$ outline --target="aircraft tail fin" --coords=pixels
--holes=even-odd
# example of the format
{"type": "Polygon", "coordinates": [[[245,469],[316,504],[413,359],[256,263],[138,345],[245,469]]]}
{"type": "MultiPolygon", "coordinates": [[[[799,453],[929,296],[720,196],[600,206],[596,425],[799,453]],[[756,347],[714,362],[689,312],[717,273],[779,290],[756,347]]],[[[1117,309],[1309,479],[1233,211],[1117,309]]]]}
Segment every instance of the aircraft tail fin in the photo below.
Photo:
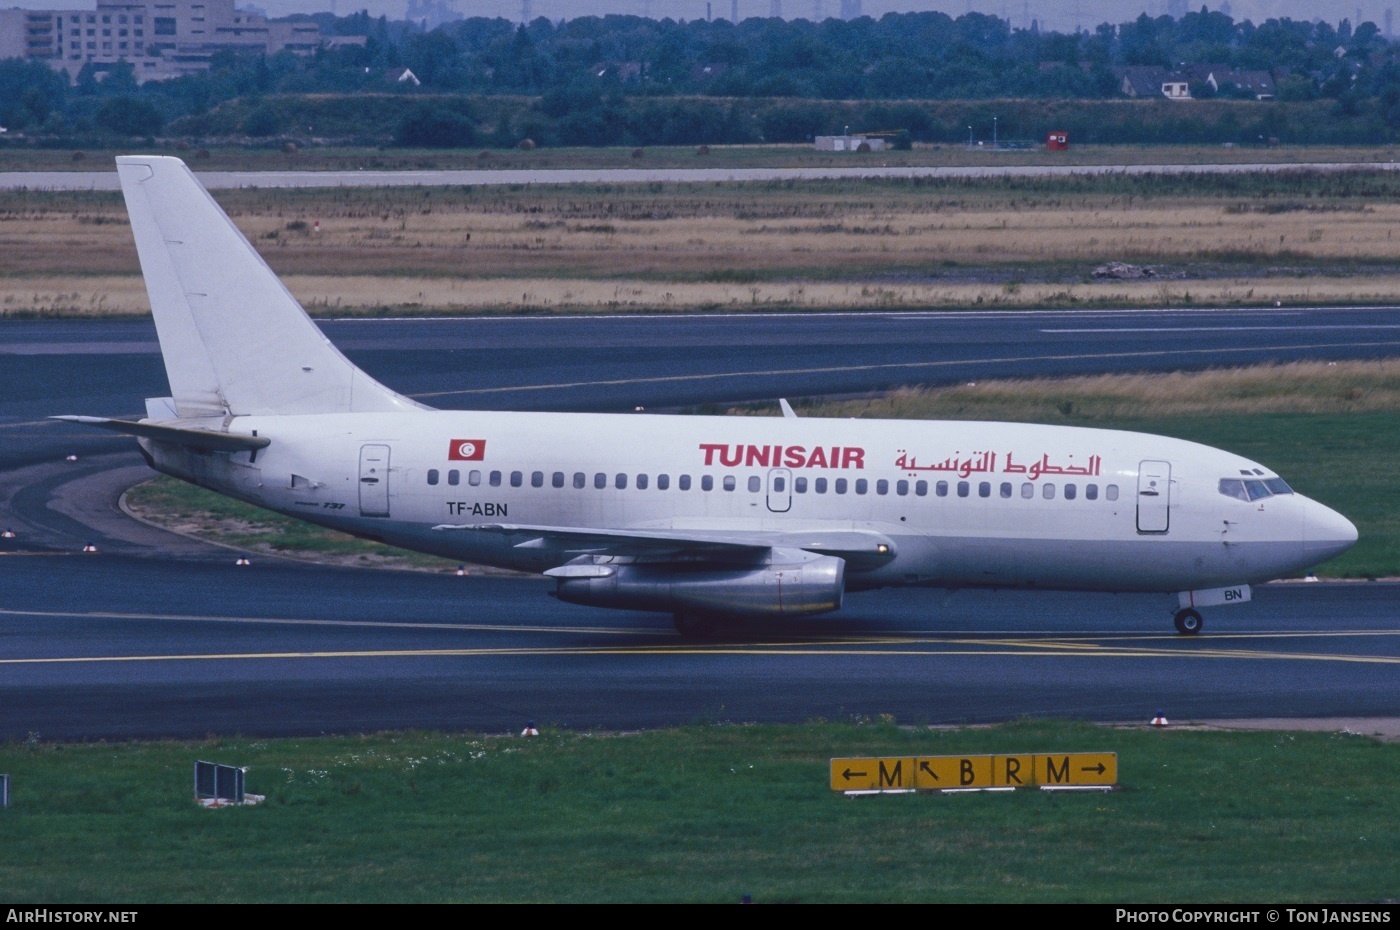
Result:
{"type": "Polygon", "coordinates": [[[369,378],[331,344],[249,242],[179,158],[165,156],[118,156],[117,166],[176,409],[180,417],[395,411],[424,407],[369,378]]]}

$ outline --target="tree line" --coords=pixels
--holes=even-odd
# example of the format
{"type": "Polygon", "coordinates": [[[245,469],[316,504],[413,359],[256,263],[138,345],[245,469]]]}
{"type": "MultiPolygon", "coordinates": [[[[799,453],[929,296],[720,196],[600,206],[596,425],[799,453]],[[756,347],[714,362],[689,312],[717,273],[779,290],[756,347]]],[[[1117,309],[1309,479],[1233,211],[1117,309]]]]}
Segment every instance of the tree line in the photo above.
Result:
{"type": "MultiPolygon", "coordinates": [[[[521,27],[503,19],[467,18],[430,29],[365,15],[314,15],[325,35],[365,35],[365,45],[321,50],[312,56],[217,53],[208,72],[138,85],[130,65],[80,72],[72,81],[38,61],[0,60],[0,124],[16,133],[56,140],[78,136],[228,135],[264,140],[301,132],[290,101],[301,95],[408,95],[372,126],[355,117],[321,118],[321,135],[414,145],[511,145],[529,137],[538,144],[706,144],[803,140],[844,127],[905,130],[913,140],[954,142],[976,128],[978,102],[997,101],[1010,120],[1023,109],[1057,116],[1053,128],[1074,128],[1075,113],[1097,114],[1079,122],[1079,135],[1107,141],[1392,141],[1400,137],[1400,61],[1375,25],[1271,20],[1258,25],[1204,9],[1178,18],[1147,16],[1074,34],[1011,28],[1008,21],[983,14],[910,13],[819,22],[753,18],[742,22],[654,20],[631,16],[582,17],[556,23],[542,17],[521,27]],[[1276,112],[1239,111],[1089,108],[1064,105],[1122,100],[1122,68],[1150,65],[1175,69],[1190,63],[1269,71],[1276,80],[1278,103],[1250,103],[1276,112]],[[390,81],[407,67],[419,83],[390,81]],[[524,100],[520,105],[482,103],[505,98],[524,100]],[[1148,120],[1136,129],[1122,112],[1148,120]]],[[[1215,91],[1198,85],[1198,97],[1215,91]]]]}

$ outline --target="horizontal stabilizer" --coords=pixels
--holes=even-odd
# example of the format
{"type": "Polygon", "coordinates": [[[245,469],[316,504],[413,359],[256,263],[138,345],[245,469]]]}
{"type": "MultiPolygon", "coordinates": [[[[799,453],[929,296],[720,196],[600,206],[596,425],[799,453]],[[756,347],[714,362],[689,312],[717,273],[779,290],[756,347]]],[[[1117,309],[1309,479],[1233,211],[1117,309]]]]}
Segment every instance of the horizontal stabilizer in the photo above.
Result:
{"type": "Polygon", "coordinates": [[[89,416],[64,415],[51,417],[53,419],[98,427],[122,433],[180,445],[202,452],[232,452],[253,451],[267,447],[270,443],[269,438],[204,430],[164,426],[150,423],[89,416]]]}

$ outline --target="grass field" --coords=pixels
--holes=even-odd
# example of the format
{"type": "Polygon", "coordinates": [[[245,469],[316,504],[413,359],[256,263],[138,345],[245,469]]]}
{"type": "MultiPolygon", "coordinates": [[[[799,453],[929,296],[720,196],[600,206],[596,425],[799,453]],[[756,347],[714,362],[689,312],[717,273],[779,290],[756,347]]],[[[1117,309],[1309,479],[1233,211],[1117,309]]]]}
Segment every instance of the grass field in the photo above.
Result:
{"type": "MultiPolygon", "coordinates": [[[[1359,171],[1216,177],[1086,177],[665,184],[220,191],[215,196],[312,313],[332,315],[487,312],[549,312],[1147,305],[1204,306],[1390,302],[1400,288],[1400,254],[1392,233],[1400,218],[1400,175],[1359,171]],[[1150,266],[1154,275],[1137,280],[1096,279],[1094,269],[1112,260],[1150,266]]],[[[123,207],[118,194],[10,191],[0,194],[0,317],[144,314],[147,307],[123,207]]]]}
{"type": "Polygon", "coordinates": [[[12,777],[12,808],[0,812],[0,887],[9,901],[116,905],[173,902],[643,902],[754,903],[962,902],[1244,903],[1352,902],[1354,909],[1397,900],[1400,798],[1393,785],[1400,745],[1348,734],[1122,729],[1038,720],[973,730],[902,727],[888,719],[824,722],[788,727],[726,725],[721,722],[635,735],[545,732],[536,738],[403,733],[341,738],[64,745],[33,742],[0,746],[0,769],[12,777]],[[1119,792],[844,798],[828,788],[832,757],[1110,751],[1118,754],[1119,792]],[[247,790],[267,796],[258,807],[203,810],[191,800],[195,759],[248,766],[247,790]]]}

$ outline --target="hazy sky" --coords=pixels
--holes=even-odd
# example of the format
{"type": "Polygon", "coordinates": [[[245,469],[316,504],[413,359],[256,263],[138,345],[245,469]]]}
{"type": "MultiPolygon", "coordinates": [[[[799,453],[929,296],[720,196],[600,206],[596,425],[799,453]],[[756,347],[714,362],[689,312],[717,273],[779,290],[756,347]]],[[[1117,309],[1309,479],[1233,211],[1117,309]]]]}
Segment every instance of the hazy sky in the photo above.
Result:
{"type": "MultiPolygon", "coordinates": [[[[1168,0],[862,0],[863,13],[877,17],[885,13],[936,10],[955,16],[968,12],[980,12],[1011,20],[1013,28],[1027,27],[1034,18],[1046,28],[1067,33],[1078,25],[1090,29],[1102,22],[1124,22],[1144,12],[1154,16],[1167,13],[1168,0]]],[[[608,13],[691,20],[705,18],[707,4],[714,19],[730,17],[735,0],[667,0],[448,0],[449,6],[467,16],[491,16],[519,20],[523,3],[528,2],[532,17],[545,16],[555,20],[608,13]]],[[[1343,17],[1356,22],[1369,20],[1384,28],[1384,9],[1400,7],[1398,0],[1206,0],[1187,0],[1191,9],[1225,9],[1237,20],[1249,19],[1257,23],[1269,18],[1324,19],[1334,24],[1343,17]]],[[[238,6],[256,6],[274,17],[296,12],[334,11],[343,16],[361,9],[398,20],[405,16],[406,0],[239,0],[238,6]]],[[[779,0],[784,18],[812,18],[819,11],[826,16],[839,15],[841,0],[779,0]]],[[[51,8],[95,8],[95,0],[0,0],[0,7],[51,8]]],[[[737,0],[738,17],[769,16],[774,0],[737,0]]]]}

